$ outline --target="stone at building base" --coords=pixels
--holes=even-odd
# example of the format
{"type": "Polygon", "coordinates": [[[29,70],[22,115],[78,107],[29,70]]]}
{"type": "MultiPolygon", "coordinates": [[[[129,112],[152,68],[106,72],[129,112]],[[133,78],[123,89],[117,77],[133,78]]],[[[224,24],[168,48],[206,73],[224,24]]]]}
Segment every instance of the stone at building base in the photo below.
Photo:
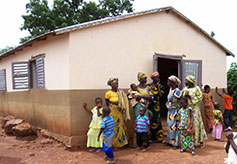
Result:
{"type": "Polygon", "coordinates": [[[24,120],[20,119],[12,119],[8,121],[7,121],[4,126],[3,129],[4,129],[6,134],[13,134],[13,127],[14,127],[24,122],[24,120]]]}
{"type": "Polygon", "coordinates": [[[11,115],[9,115],[5,117],[2,117],[1,121],[2,127],[3,129],[4,127],[8,120],[9,121],[13,119],[15,119],[15,117],[11,115]]]}
{"type": "Polygon", "coordinates": [[[36,131],[35,128],[28,123],[22,123],[18,125],[17,125],[11,129],[13,129],[13,135],[23,137],[31,135],[36,135],[36,131]]]}
{"type": "Polygon", "coordinates": [[[85,145],[87,137],[86,135],[78,136],[68,136],[62,135],[47,131],[48,130],[43,129],[39,132],[43,135],[42,136],[53,139],[61,143],[67,147],[67,148],[71,148],[75,146],[81,146],[85,147],[85,145]]]}

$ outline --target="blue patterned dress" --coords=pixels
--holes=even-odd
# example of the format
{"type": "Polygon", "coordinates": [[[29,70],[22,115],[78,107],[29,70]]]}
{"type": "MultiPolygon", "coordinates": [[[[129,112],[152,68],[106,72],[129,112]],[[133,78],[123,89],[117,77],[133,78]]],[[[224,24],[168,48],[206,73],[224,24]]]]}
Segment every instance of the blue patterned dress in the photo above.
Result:
{"type": "Polygon", "coordinates": [[[174,146],[178,146],[179,140],[179,135],[177,129],[177,112],[179,108],[179,99],[181,96],[181,92],[178,88],[172,89],[171,87],[167,98],[167,101],[166,105],[168,109],[167,120],[167,135],[166,142],[174,146]]]}

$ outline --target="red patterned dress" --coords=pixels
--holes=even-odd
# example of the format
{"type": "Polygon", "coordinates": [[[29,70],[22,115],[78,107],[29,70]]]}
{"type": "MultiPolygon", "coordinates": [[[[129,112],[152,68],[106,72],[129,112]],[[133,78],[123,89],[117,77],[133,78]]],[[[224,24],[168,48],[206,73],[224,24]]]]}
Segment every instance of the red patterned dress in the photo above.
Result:
{"type": "Polygon", "coordinates": [[[203,97],[204,111],[205,113],[208,126],[209,129],[212,129],[214,124],[214,116],[213,112],[214,108],[211,98],[211,94],[210,92],[208,93],[203,93],[203,97]]]}

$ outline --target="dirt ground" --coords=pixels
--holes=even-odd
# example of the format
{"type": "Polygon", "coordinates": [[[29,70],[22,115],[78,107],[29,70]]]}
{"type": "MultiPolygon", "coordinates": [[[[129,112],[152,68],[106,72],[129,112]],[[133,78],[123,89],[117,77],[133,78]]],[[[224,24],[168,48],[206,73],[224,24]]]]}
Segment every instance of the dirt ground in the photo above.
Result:
{"type": "MultiPolygon", "coordinates": [[[[66,150],[63,146],[55,141],[48,139],[43,138],[42,136],[36,137],[17,138],[14,136],[6,136],[2,129],[0,129],[0,163],[3,164],[68,164],[72,163],[73,164],[101,164],[105,163],[104,158],[104,152],[96,153],[89,153],[87,148],[70,150],[66,150]]],[[[170,147],[160,143],[153,143],[147,152],[142,152],[137,150],[133,148],[124,148],[121,150],[115,151],[115,158],[117,164],[133,164],[137,163],[154,164],[166,164],[170,163],[181,164],[188,164],[192,163],[194,164],[198,163],[203,164],[219,164],[224,163],[224,159],[227,155],[224,150],[224,146],[225,142],[218,142],[213,139],[210,134],[208,135],[209,139],[205,143],[205,148],[201,149],[196,147],[196,156],[191,156],[191,154],[187,152],[181,154],[179,149],[175,150],[170,147]]],[[[225,133],[221,136],[225,139],[225,133]]],[[[237,131],[235,128],[234,131],[237,131]]]]}

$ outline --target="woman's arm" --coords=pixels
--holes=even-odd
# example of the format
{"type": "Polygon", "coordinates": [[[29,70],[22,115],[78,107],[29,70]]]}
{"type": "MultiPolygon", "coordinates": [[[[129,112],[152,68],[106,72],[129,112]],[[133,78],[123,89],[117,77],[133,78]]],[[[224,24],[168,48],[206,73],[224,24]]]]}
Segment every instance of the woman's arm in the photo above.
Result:
{"type": "Polygon", "coordinates": [[[200,100],[201,102],[203,97],[202,94],[202,93],[199,87],[197,85],[196,87],[195,90],[196,88],[195,95],[194,97],[193,95],[191,100],[193,104],[198,104],[200,100]]]}
{"type": "Polygon", "coordinates": [[[141,98],[142,98],[146,100],[152,101],[153,100],[153,96],[149,95],[151,96],[143,96],[137,95],[136,98],[138,102],[141,98]]]}
{"type": "Polygon", "coordinates": [[[110,102],[109,99],[105,99],[106,103],[106,106],[109,106],[110,102]]]}

